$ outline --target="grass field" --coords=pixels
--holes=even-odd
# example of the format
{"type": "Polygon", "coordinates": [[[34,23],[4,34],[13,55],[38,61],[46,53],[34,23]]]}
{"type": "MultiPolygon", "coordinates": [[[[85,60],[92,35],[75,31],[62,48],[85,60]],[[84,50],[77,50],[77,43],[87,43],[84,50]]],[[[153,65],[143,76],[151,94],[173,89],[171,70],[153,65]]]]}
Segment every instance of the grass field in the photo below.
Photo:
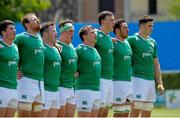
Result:
{"type": "MultiPolygon", "coordinates": [[[[175,117],[179,117],[180,118],[180,109],[173,109],[159,108],[154,108],[152,112],[152,115],[150,116],[158,118],[163,117],[169,117],[170,118],[175,117]]],[[[113,115],[111,114],[113,114],[112,110],[111,110],[108,115],[108,117],[112,117],[113,115]]],[[[76,112],[75,117],[77,117],[77,113],[76,112]]],[[[15,116],[16,118],[17,114],[17,112],[15,116]]]]}
{"type": "MultiPolygon", "coordinates": [[[[170,118],[175,117],[179,117],[180,118],[180,109],[173,109],[159,108],[154,108],[152,112],[152,115],[150,116],[155,117],[170,117],[168,118],[172,117],[170,118]]],[[[114,116],[112,114],[112,111],[110,111],[108,116],[110,117],[114,116]]]]}

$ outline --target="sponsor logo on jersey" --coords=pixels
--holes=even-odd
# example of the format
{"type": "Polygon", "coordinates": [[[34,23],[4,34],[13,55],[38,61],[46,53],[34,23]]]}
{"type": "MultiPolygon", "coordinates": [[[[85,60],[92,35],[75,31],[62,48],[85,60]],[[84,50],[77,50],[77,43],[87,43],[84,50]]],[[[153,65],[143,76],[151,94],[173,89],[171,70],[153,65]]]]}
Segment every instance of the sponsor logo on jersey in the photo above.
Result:
{"type": "Polygon", "coordinates": [[[60,62],[53,62],[53,67],[61,65],[60,64],[60,62]]]}
{"type": "Polygon", "coordinates": [[[35,49],[35,54],[43,54],[43,49],[35,49]]]}
{"type": "Polygon", "coordinates": [[[124,56],[124,60],[128,60],[132,57],[129,56],[124,56]]]}
{"type": "Polygon", "coordinates": [[[137,94],[139,95],[136,95],[136,98],[141,98],[141,95],[137,94]]]}
{"type": "Polygon", "coordinates": [[[23,99],[27,99],[27,95],[24,95],[24,94],[20,97],[23,99]]]}
{"type": "Polygon", "coordinates": [[[99,62],[101,61],[94,61],[93,64],[93,66],[95,66],[101,63],[99,62]]]}
{"type": "Polygon", "coordinates": [[[2,104],[2,100],[0,100],[0,104],[2,104]]]}
{"type": "Polygon", "coordinates": [[[76,61],[76,59],[69,59],[69,64],[77,62],[76,61]]]}
{"type": "Polygon", "coordinates": [[[149,51],[145,53],[144,52],[142,56],[144,57],[142,58],[147,57],[153,56],[152,55],[150,51],[149,51]]]}
{"type": "Polygon", "coordinates": [[[9,66],[13,65],[17,65],[17,61],[9,61],[8,64],[9,66]]]}

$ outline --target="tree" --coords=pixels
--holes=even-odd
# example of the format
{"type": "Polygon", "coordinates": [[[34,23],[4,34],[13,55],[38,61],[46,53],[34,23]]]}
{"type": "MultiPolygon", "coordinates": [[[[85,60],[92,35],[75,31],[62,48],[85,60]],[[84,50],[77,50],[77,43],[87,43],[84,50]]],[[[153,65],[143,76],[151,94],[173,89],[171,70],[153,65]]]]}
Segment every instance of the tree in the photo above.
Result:
{"type": "Polygon", "coordinates": [[[168,2],[169,8],[169,13],[172,19],[175,20],[180,20],[180,0],[168,0],[169,4],[168,2]]]}
{"type": "Polygon", "coordinates": [[[0,14],[0,20],[3,20],[8,19],[14,21],[19,21],[23,15],[30,12],[34,12],[36,13],[40,11],[44,10],[50,7],[51,5],[51,1],[49,0],[0,0],[0,9],[1,7],[0,14]]]}

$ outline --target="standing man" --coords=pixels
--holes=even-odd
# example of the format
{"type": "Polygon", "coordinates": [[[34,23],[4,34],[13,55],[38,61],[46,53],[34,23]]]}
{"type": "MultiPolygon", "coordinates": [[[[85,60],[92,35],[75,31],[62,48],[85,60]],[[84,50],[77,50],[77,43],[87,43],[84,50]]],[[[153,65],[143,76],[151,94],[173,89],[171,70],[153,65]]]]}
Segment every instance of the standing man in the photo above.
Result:
{"type": "Polygon", "coordinates": [[[79,34],[80,37],[83,43],[84,44],[80,44],[76,49],[76,50],[78,57],[78,69],[79,77],[76,79],[75,84],[75,92],[77,99],[77,105],[78,117],[97,117],[100,105],[100,92],[99,90],[101,70],[101,60],[100,56],[97,51],[94,47],[96,41],[96,37],[95,30],[92,26],[84,26],[84,27],[80,29],[79,34]]]}
{"type": "Polygon", "coordinates": [[[18,47],[20,56],[20,70],[23,75],[23,77],[22,78],[18,80],[18,87],[19,107],[19,111],[18,115],[21,117],[26,116],[39,116],[42,110],[43,105],[44,101],[44,88],[43,77],[44,57],[44,48],[42,40],[39,34],[38,33],[40,30],[40,24],[39,20],[34,13],[27,13],[21,20],[22,23],[26,31],[17,35],[15,41],[18,47]]]}
{"type": "Polygon", "coordinates": [[[108,113],[108,109],[107,107],[111,105],[113,96],[113,84],[112,80],[113,70],[113,56],[114,46],[111,38],[109,34],[108,36],[108,33],[113,31],[114,23],[114,16],[112,12],[108,11],[104,11],[98,14],[98,21],[100,26],[100,30],[97,30],[97,41],[95,47],[100,55],[102,60],[101,76],[100,83],[101,104],[101,107],[98,114],[99,117],[107,117],[108,113]]]}
{"type": "Polygon", "coordinates": [[[153,19],[146,15],[139,19],[139,32],[133,36],[127,39],[132,49],[133,55],[132,62],[133,76],[132,80],[133,88],[133,97],[134,97],[131,115],[129,116],[134,117],[138,117],[141,112],[141,117],[150,117],[151,115],[151,111],[153,107],[153,102],[155,102],[155,83],[154,79],[157,79],[158,89],[161,95],[164,91],[163,83],[162,81],[160,67],[159,60],[158,62],[157,46],[156,42],[150,36],[151,33],[153,28],[153,19]]]}
{"type": "Polygon", "coordinates": [[[59,107],[60,109],[59,98],[59,93],[58,89],[60,81],[59,78],[60,78],[61,68],[61,57],[59,53],[57,48],[53,45],[56,43],[57,33],[55,25],[53,22],[48,22],[43,24],[41,29],[40,31],[44,44],[45,49],[45,53],[44,72],[43,74],[45,91],[45,101],[43,110],[42,115],[44,117],[56,117],[58,112],[59,107]]]}
{"type": "Polygon", "coordinates": [[[132,61],[131,63],[132,53],[131,48],[127,40],[125,39],[128,37],[128,33],[129,31],[127,23],[122,19],[120,19],[115,22],[114,31],[114,32],[116,36],[116,40],[114,43],[114,62],[113,81],[113,105],[114,117],[128,117],[130,109],[131,109],[132,93],[132,85],[131,81],[132,71],[132,61]]]}
{"type": "Polygon", "coordinates": [[[59,24],[60,32],[60,36],[58,44],[61,46],[62,46],[61,58],[62,58],[60,84],[59,91],[60,99],[60,103],[61,107],[59,111],[58,112],[58,117],[74,117],[75,109],[76,107],[74,89],[74,76],[77,70],[77,55],[75,50],[71,42],[74,34],[74,27],[71,20],[65,20],[67,21],[63,21],[59,24]]]}
{"type": "Polygon", "coordinates": [[[0,94],[1,92],[0,99],[0,117],[14,117],[14,115],[16,111],[18,102],[17,93],[17,75],[18,67],[19,55],[17,46],[13,43],[13,41],[15,38],[16,32],[15,27],[13,22],[9,20],[5,20],[1,22],[0,23],[0,34],[2,38],[0,41],[0,67],[0,94]]]}

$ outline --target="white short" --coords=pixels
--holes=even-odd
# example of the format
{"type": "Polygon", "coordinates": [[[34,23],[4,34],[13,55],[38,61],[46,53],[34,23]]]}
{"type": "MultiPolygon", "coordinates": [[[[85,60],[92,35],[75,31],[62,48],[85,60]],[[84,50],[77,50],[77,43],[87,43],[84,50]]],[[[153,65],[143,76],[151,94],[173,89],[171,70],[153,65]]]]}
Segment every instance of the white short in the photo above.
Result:
{"type": "Polygon", "coordinates": [[[113,98],[113,81],[111,80],[109,80],[101,78],[100,81],[100,92],[101,100],[101,104],[105,104],[105,106],[110,106],[112,104],[113,98]]]}
{"type": "Polygon", "coordinates": [[[60,106],[65,106],[67,102],[68,103],[76,105],[74,104],[76,104],[75,99],[74,89],[72,88],[59,87],[59,91],[60,101],[60,106]]]}
{"type": "Polygon", "coordinates": [[[44,103],[44,82],[42,81],[35,80],[30,78],[24,77],[22,77],[19,81],[18,79],[18,84],[17,88],[18,92],[18,98],[20,102],[28,102],[32,103],[36,101],[36,102],[40,103],[44,103]]]}
{"type": "Polygon", "coordinates": [[[85,90],[76,90],[75,93],[76,96],[77,108],[81,107],[79,108],[88,108],[92,109],[94,107],[92,106],[100,107],[100,93],[99,91],[85,90]]]}
{"type": "Polygon", "coordinates": [[[47,110],[52,109],[50,108],[55,109],[60,109],[59,96],[59,92],[58,91],[56,92],[49,91],[45,90],[45,98],[44,109],[47,110]]]}
{"type": "Polygon", "coordinates": [[[0,87],[0,95],[1,93],[0,98],[0,108],[9,108],[7,107],[12,108],[10,107],[12,103],[14,107],[15,106],[17,109],[17,105],[14,104],[18,104],[17,97],[17,90],[13,89],[6,88],[4,87],[0,87]]]}
{"type": "Polygon", "coordinates": [[[151,102],[155,102],[155,96],[156,98],[155,91],[155,81],[153,80],[146,80],[141,78],[133,77],[132,78],[132,82],[133,96],[133,100],[136,101],[140,101],[151,102]]]}
{"type": "Polygon", "coordinates": [[[121,104],[125,103],[127,99],[131,101],[132,101],[133,97],[132,94],[133,96],[132,89],[132,83],[129,81],[113,81],[113,103],[116,104],[121,104]]]}

